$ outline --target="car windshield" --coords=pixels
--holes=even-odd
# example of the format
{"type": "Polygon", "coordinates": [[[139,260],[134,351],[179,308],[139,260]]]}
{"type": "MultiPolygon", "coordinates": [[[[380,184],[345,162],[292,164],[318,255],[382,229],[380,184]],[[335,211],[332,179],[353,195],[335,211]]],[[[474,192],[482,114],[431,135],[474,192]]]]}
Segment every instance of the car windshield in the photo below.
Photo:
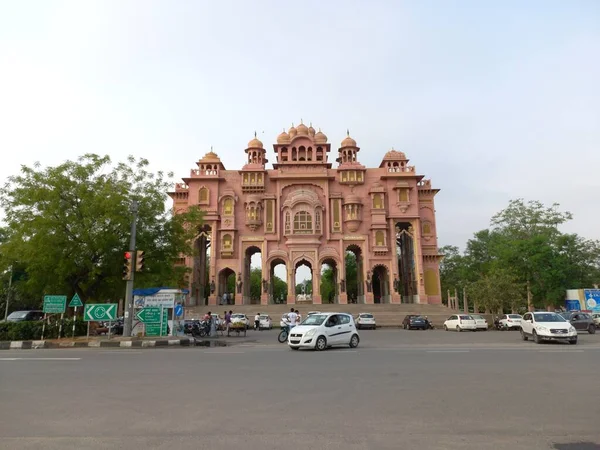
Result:
{"type": "Polygon", "coordinates": [[[472,320],[474,319],[470,316],[462,315],[460,317],[461,320],[472,320]]]}
{"type": "Polygon", "coordinates": [[[485,319],[480,315],[472,315],[472,318],[478,320],[480,320],[485,319]]]}
{"type": "Polygon", "coordinates": [[[536,314],[534,315],[536,323],[537,322],[564,322],[565,320],[563,317],[557,314],[549,313],[545,313],[541,314],[536,314]]]}
{"type": "Polygon", "coordinates": [[[243,314],[234,314],[230,317],[235,318],[241,318],[241,319],[245,318],[245,315],[243,314]]]}
{"type": "Polygon", "coordinates": [[[269,319],[269,316],[265,315],[261,315],[260,318],[261,320],[265,320],[269,319]]]}
{"type": "Polygon", "coordinates": [[[7,317],[7,320],[14,319],[21,319],[25,318],[28,313],[28,311],[16,311],[12,313],[7,317]]]}
{"type": "Polygon", "coordinates": [[[512,319],[521,319],[522,317],[520,315],[516,314],[509,314],[508,317],[512,319]]]}
{"type": "Polygon", "coordinates": [[[363,318],[373,318],[373,315],[371,314],[360,314],[360,317],[363,318]]]}
{"type": "Polygon", "coordinates": [[[314,314],[307,317],[304,320],[301,324],[302,325],[318,325],[316,326],[323,324],[323,323],[327,317],[327,315],[321,314],[314,314]]]}
{"type": "Polygon", "coordinates": [[[421,316],[414,316],[410,318],[412,319],[410,320],[421,321],[425,319],[421,316]]]}

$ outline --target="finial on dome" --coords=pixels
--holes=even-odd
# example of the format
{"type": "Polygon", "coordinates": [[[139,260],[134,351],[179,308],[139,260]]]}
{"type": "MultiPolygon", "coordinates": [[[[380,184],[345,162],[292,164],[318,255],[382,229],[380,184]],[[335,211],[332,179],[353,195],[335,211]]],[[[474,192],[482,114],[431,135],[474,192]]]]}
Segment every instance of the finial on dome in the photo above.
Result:
{"type": "Polygon", "coordinates": [[[349,133],[349,129],[347,129],[347,136],[349,137],[350,136],[349,133]]]}
{"type": "Polygon", "coordinates": [[[254,133],[254,137],[257,138],[257,133],[255,129],[254,133]]]}
{"type": "Polygon", "coordinates": [[[303,119],[301,117],[301,124],[303,124],[303,119]]]}

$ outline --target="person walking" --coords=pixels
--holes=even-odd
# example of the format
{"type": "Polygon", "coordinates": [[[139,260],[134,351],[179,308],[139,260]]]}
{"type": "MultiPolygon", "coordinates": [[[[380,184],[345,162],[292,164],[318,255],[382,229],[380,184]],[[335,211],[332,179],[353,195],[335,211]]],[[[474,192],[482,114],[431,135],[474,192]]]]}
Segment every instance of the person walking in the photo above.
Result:
{"type": "Polygon", "coordinates": [[[260,313],[257,313],[254,318],[254,329],[256,330],[260,330],[260,313]]]}
{"type": "Polygon", "coordinates": [[[298,314],[296,312],[294,308],[291,308],[290,313],[288,313],[287,318],[289,330],[291,333],[291,329],[296,326],[298,318],[298,314]]]}
{"type": "Polygon", "coordinates": [[[231,310],[228,312],[226,312],[224,317],[225,323],[225,327],[228,334],[229,334],[229,330],[231,322],[232,311],[231,310]]]}

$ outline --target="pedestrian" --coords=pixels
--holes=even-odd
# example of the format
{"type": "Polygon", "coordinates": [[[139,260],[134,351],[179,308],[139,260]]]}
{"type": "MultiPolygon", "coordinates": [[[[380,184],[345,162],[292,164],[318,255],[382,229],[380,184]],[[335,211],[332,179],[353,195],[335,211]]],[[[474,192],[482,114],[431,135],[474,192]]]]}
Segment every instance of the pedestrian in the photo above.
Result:
{"type": "Polygon", "coordinates": [[[256,313],[255,317],[254,318],[254,329],[256,330],[260,330],[260,313],[256,313]]]}
{"type": "Polygon", "coordinates": [[[298,316],[294,308],[291,308],[290,313],[288,313],[287,318],[288,316],[289,330],[291,331],[292,328],[296,326],[297,322],[298,316]]]}
{"type": "Polygon", "coordinates": [[[295,312],[297,316],[297,323],[301,323],[302,321],[302,317],[298,310],[296,308],[295,312]]]}
{"type": "Polygon", "coordinates": [[[225,322],[226,331],[229,333],[229,330],[231,322],[232,311],[231,310],[227,313],[226,313],[224,318],[225,322]]]}

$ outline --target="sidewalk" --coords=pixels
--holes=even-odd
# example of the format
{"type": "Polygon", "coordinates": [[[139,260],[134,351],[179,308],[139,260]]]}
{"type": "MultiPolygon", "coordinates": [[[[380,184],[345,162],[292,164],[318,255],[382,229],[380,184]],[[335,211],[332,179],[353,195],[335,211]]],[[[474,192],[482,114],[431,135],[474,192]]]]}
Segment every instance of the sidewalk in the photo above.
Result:
{"type": "Polygon", "coordinates": [[[185,337],[142,338],[130,338],[116,337],[109,339],[105,337],[93,337],[88,339],[83,337],[81,338],[69,338],[46,340],[16,341],[0,341],[0,350],[33,349],[83,348],[147,348],[160,347],[189,346],[197,344],[193,338],[185,337]]]}

